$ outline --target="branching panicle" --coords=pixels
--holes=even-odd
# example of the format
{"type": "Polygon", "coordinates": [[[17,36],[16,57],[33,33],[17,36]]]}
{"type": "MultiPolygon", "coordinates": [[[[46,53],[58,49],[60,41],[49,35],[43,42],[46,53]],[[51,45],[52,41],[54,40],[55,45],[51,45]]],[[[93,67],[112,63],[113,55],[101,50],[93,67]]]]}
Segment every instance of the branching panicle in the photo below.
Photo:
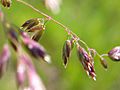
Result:
{"type": "MultiPolygon", "coordinates": [[[[19,29],[14,26],[11,24],[6,20],[5,19],[3,12],[0,10],[0,20],[4,28],[5,33],[7,40],[11,43],[5,44],[5,45],[1,54],[0,55],[0,76],[1,78],[6,69],[7,63],[9,59],[10,55],[9,46],[7,45],[11,45],[15,52],[17,57],[16,77],[17,81],[18,87],[20,90],[24,90],[26,88],[25,87],[30,90],[45,90],[45,88],[40,78],[39,78],[31,59],[32,58],[38,59],[38,62],[41,58],[42,59],[46,62],[50,63],[51,62],[50,57],[44,47],[40,44],[38,42],[43,34],[46,28],[46,23],[50,20],[54,22],[56,24],[62,27],[65,32],[67,33],[67,37],[68,37],[63,46],[62,55],[63,62],[65,67],[67,67],[68,62],[70,58],[72,50],[73,49],[76,47],[76,52],[77,50],[78,57],[84,69],[87,73],[92,79],[96,80],[96,75],[94,65],[94,57],[97,56],[98,56],[102,65],[106,70],[108,67],[105,57],[106,56],[113,60],[114,61],[120,61],[120,46],[114,48],[107,53],[109,54],[104,54],[100,55],[94,48],[90,48],[87,44],[86,42],[85,42],[81,39],[67,27],[63,24],[50,16],[37,9],[28,3],[22,0],[15,0],[28,7],[29,7],[40,14],[44,16],[43,18],[34,18],[27,20],[23,23],[19,29]],[[25,86],[24,83],[26,79],[25,76],[28,76],[28,86],[25,86]]],[[[10,7],[11,5],[11,0],[1,0],[2,5],[5,7],[10,7]]]]}

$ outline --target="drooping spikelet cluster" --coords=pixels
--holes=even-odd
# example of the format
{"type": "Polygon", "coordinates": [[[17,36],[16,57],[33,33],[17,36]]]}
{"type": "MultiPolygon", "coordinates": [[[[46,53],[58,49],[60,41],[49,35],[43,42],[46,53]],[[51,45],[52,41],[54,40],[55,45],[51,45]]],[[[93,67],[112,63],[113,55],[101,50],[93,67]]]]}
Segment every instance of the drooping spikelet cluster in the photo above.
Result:
{"type": "MultiPolygon", "coordinates": [[[[20,28],[14,26],[6,20],[2,11],[0,9],[0,21],[4,28],[4,29],[6,36],[8,42],[3,46],[3,49],[0,55],[0,78],[3,76],[6,71],[8,64],[8,63],[10,60],[10,56],[12,55],[10,51],[10,46],[15,51],[17,58],[16,57],[17,62],[16,67],[16,77],[18,88],[20,90],[45,90],[45,87],[42,82],[39,76],[36,71],[36,70],[32,61],[32,58],[39,60],[37,61],[42,60],[49,63],[51,62],[50,57],[44,47],[38,42],[43,34],[45,30],[45,22],[46,22],[50,19],[45,19],[49,17],[45,14],[40,12],[29,4],[23,1],[19,0],[16,0],[26,5],[45,16],[47,17],[45,18],[33,18],[26,21],[22,24],[20,28]],[[25,84],[27,80],[27,87],[25,84]]],[[[73,48],[76,48],[78,58],[84,69],[88,75],[89,76],[94,80],[96,80],[96,75],[94,65],[94,58],[96,55],[98,56],[103,67],[106,69],[108,68],[107,61],[106,63],[105,56],[106,56],[113,60],[114,61],[120,61],[120,46],[118,46],[109,51],[107,54],[104,54],[100,55],[95,49],[89,48],[87,44],[83,41],[75,34],[71,31],[67,29],[68,30],[64,30],[68,33],[68,38],[65,42],[63,46],[62,55],[63,62],[65,67],[66,68],[70,58],[71,54],[73,48]]],[[[48,8],[49,9],[54,10],[58,10],[54,8],[56,7],[59,8],[57,0],[45,0],[45,3],[48,8]],[[54,7],[50,5],[52,5],[57,5],[54,7]]],[[[11,5],[11,0],[1,0],[2,5],[5,7],[9,8],[11,5]]],[[[56,23],[66,29],[66,26],[55,20],[49,16],[52,21],[56,23]]]]}
{"type": "Polygon", "coordinates": [[[62,55],[63,59],[64,65],[66,68],[68,61],[68,60],[70,56],[72,50],[75,45],[77,49],[77,51],[78,57],[81,63],[84,68],[84,69],[87,73],[87,74],[93,78],[95,80],[96,80],[96,76],[94,68],[94,61],[92,56],[90,55],[92,54],[88,54],[88,52],[82,47],[81,47],[80,43],[77,42],[79,41],[73,40],[75,39],[71,37],[71,39],[66,40],[64,45],[63,48],[63,57],[62,55]]]}
{"type": "Polygon", "coordinates": [[[108,68],[108,66],[105,58],[103,57],[107,56],[111,59],[115,61],[120,61],[120,46],[118,46],[109,51],[108,54],[103,54],[101,55],[94,49],[87,47],[85,43],[82,43],[84,42],[80,40],[75,38],[74,36],[70,35],[69,36],[69,37],[65,42],[63,46],[62,56],[63,60],[63,63],[65,67],[65,69],[67,65],[71,54],[72,49],[75,47],[76,47],[78,56],[78,58],[80,61],[84,69],[88,75],[88,76],[92,77],[93,80],[96,80],[96,75],[94,65],[94,57],[97,55],[99,58],[102,66],[106,69],[108,68]],[[81,43],[85,45],[84,46],[82,45],[81,44],[81,43]]]}

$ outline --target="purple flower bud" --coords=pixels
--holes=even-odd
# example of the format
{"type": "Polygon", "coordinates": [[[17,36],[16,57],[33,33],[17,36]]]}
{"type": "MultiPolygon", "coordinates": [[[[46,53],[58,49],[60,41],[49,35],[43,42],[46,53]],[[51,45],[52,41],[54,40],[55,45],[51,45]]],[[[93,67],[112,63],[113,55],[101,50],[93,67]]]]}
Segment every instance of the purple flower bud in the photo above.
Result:
{"type": "Polygon", "coordinates": [[[113,60],[116,61],[120,61],[120,46],[118,46],[114,48],[108,52],[108,56],[113,60]]]}
{"type": "MultiPolygon", "coordinates": [[[[31,54],[32,55],[36,58],[41,58],[47,62],[50,63],[51,62],[50,57],[46,52],[43,46],[42,46],[37,42],[33,40],[28,37],[23,36],[22,39],[24,45],[31,54]]],[[[25,32],[24,31],[24,33],[25,33],[25,32]]]]}
{"type": "Polygon", "coordinates": [[[94,62],[92,57],[90,56],[92,55],[90,55],[86,52],[84,48],[80,47],[80,45],[77,45],[77,51],[79,59],[81,62],[84,68],[88,75],[92,77],[92,79],[96,80],[96,76],[94,68],[94,62]]]}
{"type": "Polygon", "coordinates": [[[10,58],[10,53],[8,44],[5,44],[3,48],[3,50],[1,54],[0,55],[0,76],[1,78],[3,74],[6,70],[9,58],[10,58]]]}

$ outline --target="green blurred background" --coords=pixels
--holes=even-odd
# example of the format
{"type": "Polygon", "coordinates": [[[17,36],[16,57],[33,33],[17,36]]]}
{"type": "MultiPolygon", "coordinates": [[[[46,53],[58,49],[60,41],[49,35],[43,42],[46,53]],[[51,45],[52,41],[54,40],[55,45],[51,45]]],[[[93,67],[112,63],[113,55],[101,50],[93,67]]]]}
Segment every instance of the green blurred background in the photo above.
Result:
{"type": "MultiPolygon", "coordinates": [[[[112,61],[108,58],[106,58],[107,61],[109,66],[107,71],[106,72],[100,63],[99,58],[95,57],[95,68],[97,76],[97,81],[94,81],[86,75],[86,73],[83,68],[77,57],[76,53],[76,49],[74,48],[67,68],[65,69],[64,69],[62,60],[61,56],[62,48],[63,44],[67,37],[65,36],[67,35],[61,27],[50,21],[46,26],[46,30],[43,37],[42,38],[39,42],[46,48],[52,59],[52,64],[49,65],[43,62],[34,61],[35,66],[47,89],[48,90],[120,90],[120,71],[119,73],[120,63],[118,62],[114,62],[112,61]]],[[[43,0],[23,0],[31,4],[37,8],[38,9],[46,13],[62,23],[67,26],[74,32],[92,48],[94,48],[100,53],[107,53],[112,47],[120,45],[120,0],[64,0],[62,1],[61,10],[59,14],[55,15],[46,9],[43,3],[43,0]]],[[[9,9],[3,8],[2,4],[0,6],[4,12],[8,20],[9,21],[14,24],[20,27],[24,22],[25,21],[31,18],[42,17],[44,16],[42,16],[31,9],[17,2],[15,1],[17,0],[12,0],[12,7],[9,9]]],[[[4,76],[0,81],[0,90],[17,90],[16,88],[15,71],[15,57],[12,57],[9,66],[7,73],[4,76]]],[[[0,25],[0,50],[2,49],[2,45],[6,42],[6,37],[3,31],[1,23],[0,25]]]]}

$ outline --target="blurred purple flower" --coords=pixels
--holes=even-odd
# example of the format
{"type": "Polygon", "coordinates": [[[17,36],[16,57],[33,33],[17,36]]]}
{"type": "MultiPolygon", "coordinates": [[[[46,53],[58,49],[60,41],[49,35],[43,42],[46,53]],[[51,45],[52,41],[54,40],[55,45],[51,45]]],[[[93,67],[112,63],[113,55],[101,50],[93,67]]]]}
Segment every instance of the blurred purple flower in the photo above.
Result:
{"type": "Polygon", "coordinates": [[[23,87],[25,79],[25,73],[26,69],[24,68],[26,68],[22,60],[20,60],[18,61],[17,70],[16,77],[17,79],[18,87],[21,88],[23,87]]]}
{"type": "Polygon", "coordinates": [[[31,86],[28,86],[32,89],[30,90],[46,90],[45,87],[42,82],[40,78],[37,74],[37,73],[33,71],[30,69],[28,71],[29,85],[31,86]]]}
{"type": "Polygon", "coordinates": [[[17,51],[17,46],[19,42],[18,41],[18,36],[14,28],[10,27],[9,26],[7,34],[8,38],[9,41],[14,50],[17,51]]]}
{"type": "Polygon", "coordinates": [[[45,90],[45,87],[41,80],[37,74],[34,66],[33,65],[31,58],[28,56],[28,54],[21,50],[23,49],[19,48],[18,55],[19,53],[18,57],[18,61],[17,74],[17,80],[19,88],[21,88],[23,90],[45,90]],[[28,86],[26,89],[24,85],[25,80],[28,80],[28,86]]]}
{"type": "Polygon", "coordinates": [[[47,62],[50,63],[51,62],[50,57],[46,52],[46,51],[43,46],[42,46],[37,42],[33,40],[28,36],[27,35],[24,31],[22,34],[22,40],[25,47],[27,47],[28,50],[31,54],[32,55],[36,58],[41,58],[47,62]]]}
{"type": "Polygon", "coordinates": [[[0,76],[1,78],[3,74],[6,70],[8,62],[10,57],[10,53],[8,44],[5,44],[3,48],[2,53],[0,55],[0,76]]]}

